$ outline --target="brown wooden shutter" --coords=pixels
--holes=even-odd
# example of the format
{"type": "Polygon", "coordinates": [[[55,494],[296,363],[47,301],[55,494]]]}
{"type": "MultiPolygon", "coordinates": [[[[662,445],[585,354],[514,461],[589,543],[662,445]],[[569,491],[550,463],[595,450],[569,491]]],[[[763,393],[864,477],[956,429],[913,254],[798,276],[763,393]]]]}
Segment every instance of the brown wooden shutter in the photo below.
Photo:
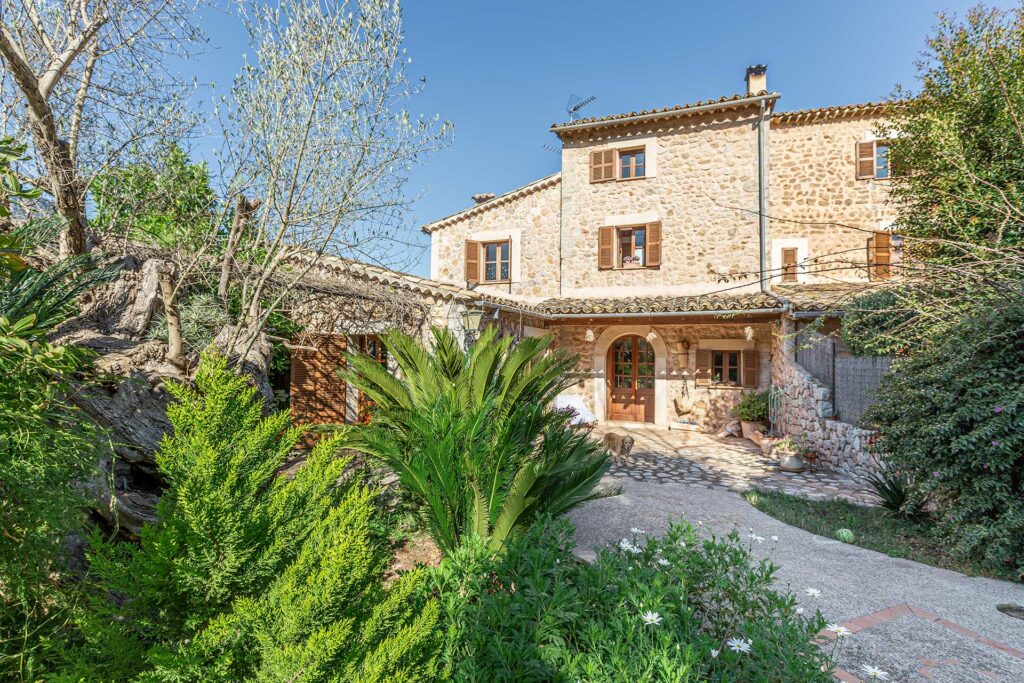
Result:
{"type": "Polygon", "coordinates": [[[709,386],[711,383],[712,359],[712,350],[699,349],[696,353],[696,365],[695,386],[709,386]]]}
{"type": "Polygon", "coordinates": [[[782,253],[781,282],[797,282],[797,260],[798,250],[795,248],[783,248],[782,253]]]}
{"type": "Polygon", "coordinates": [[[873,263],[874,277],[878,279],[887,279],[891,277],[891,236],[887,233],[876,233],[873,239],[874,244],[873,255],[873,263]]]}
{"type": "Polygon", "coordinates": [[[481,251],[479,242],[468,239],[465,243],[465,278],[468,283],[475,284],[480,281],[480,257],[481,251]]]}
{"type": "Polygon", "coordinates": [[[661,222],[652,222],[647,224],[647,244],[646,265],[649,267],[660,267],[662,258],[662,226],[661,222]]]}
{"type": "Polygon", "coordinates": [[[857,161],[856,162],[856,177],[859,179],[874,178],[875,174],[875,141],[857,143],[856,152],[857,161]]]}
{"type": "Polygon", "coordinates": [[[759,354],[757,350],[744,350],[742,353],[742,386],[746,387],[755,388],[759,385],[759,354]]]}
{"type": "MultiPolygon", "coordinates": [[[[291,352],[290,367],[290,385],[289,390],[290,404],[293,420],[297,422],[309,422],[318,411],[318,406],[315,377],[311,373],[310,361],[314,352],[310,350],[293,348],[291,352]]],[[[302,340],[293,340],[296,345],[307,343],[302,340]]]]}
{"type": "Polygon", "coordinates": [[[593,151],[590,155],[590,183],[609,181],[615,179],[615,154],[614,150],[593,151]]]}
{"type": "Polygon", "coordinates": [[[611,226],[608,226],[599,228],[599,241],[598,246],[599,264],[599,269],[610,269],[614,267],[614,246],[615,228],[611,226]]]}

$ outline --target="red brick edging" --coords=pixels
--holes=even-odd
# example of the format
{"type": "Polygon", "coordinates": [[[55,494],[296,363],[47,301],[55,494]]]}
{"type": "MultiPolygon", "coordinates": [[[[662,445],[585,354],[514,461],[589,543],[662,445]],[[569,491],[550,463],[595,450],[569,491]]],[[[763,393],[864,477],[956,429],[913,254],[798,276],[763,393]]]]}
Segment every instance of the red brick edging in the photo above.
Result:
{"type": "MultiPolygon", "coordinates": [[[[938,624],[982,645],[991,647],[1013,657],[1024,660],[1024,652],[1015,648],[983,636],[961,625],[943,618],[931,612],[903,603],[869,614],[858,617],[841,624],[853,634],[894,620],[906,616],[914,616],[938,624]]],[[[843,669],[837,668],[833,671],[834,678],[845,683],[864,683],[861,679],[843,669]]],[[[837,639],[836,633],[823,629],[817,636],[830,640],[837,639]]]]}

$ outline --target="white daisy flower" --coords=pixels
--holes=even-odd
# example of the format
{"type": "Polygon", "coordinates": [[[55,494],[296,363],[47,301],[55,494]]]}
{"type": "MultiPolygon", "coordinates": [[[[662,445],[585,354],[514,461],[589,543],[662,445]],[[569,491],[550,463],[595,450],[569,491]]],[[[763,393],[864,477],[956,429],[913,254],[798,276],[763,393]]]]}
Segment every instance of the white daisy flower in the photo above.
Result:
{"type": "Polygon", "coordinates": [[[643,551],[638,547],[634,545],[628,548],[627,547],[627,551],[634,555],[639,554],[643,551]]]}
{"type": "Polygon", "coordinates": [[[889,680],[890,674],[877,667],[869,665],[862,665],[861,670],[870,678],[878,680],[889,680]]]}
{"type": "Polygon", "coordinates": [[[817,588],[810,588],[805,589],[805,594],[813,598],[818,597],[822,594],[817,588]]]}
{"type": "Polygon", "coordinates": [[[804,612],[805,611],[803,607],[797,607],[795,611],[796,614],[798,615],[802,615],[804,612]]]}
{"type": "Polygon", "coordinates": [[[619,548],[624,551],[629,551],[635,547],[629,539],[624,538],[619,541],[619,548]]]}
{"type": "Polygon", "coordinates": [[[642,622],[646,625],[658,625],[662,622],[662,617],[656,612],[648,611],[641,615],[642,622]]]}
{"type": "Polygon", "coordinates": [[[837,637],[843,637],[847,636],[852,635],[852,631],[848,628],[842,625],[838,624],[827,624],[826,629],[835,633],[837,637]]]}
{"type": "Polygon", "coordinates": [[[732,638],[727,641],[726,645],[733,651],[739,653],[749,653],[751,649],[751,641],[738,638],[732,638]]]}
{"type": "Polygon", "coordinates": [[[710,649],[710,654],[712,658],[717,658],[720,652],[720,649],[710,649]]]}
{"type": "Polygon", "coordinates": [[[645,530],[635,527],[633,527],[629,530],[634,534],[646,534],[645,530]]]}
{"type": "Polygon", "coordinates": [[[669,566],[671,563],[665,559],[660,557],[657,561],[659,565],[664,566],[669,566]]]}
{"type": "Polygon", "coordinates": [[[773,542],[777,542],[779,541],[779,537],[777,535],[773,535],[770,537],[773,542]]]}

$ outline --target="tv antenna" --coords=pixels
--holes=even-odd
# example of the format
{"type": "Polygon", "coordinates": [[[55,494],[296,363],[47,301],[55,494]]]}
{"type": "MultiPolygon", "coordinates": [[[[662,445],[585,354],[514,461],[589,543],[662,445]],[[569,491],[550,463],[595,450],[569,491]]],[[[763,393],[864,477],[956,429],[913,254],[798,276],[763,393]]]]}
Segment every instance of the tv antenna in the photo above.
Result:
{"type": "Polygon", "coordinates": [[[570,122],[574,121],[577,114],[584,108],[595,100],[596,96],[590,96],[582,99],[574,94],[570,93],[570,95],[566,107],[570,122]]]}

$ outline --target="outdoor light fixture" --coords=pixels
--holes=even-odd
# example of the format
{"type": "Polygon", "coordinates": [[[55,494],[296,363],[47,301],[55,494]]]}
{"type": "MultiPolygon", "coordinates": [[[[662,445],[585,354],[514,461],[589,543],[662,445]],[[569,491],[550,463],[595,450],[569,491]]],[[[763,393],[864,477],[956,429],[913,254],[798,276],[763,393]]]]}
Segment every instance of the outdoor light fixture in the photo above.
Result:
{"type": "Polygon", "coordinates": [[[592,329],[588,328],[585,334],[585,341],[588,343],[595,343],[595,335],[592,329]]]}
{"type": "Polygon", "coordinates": [[[646,336],[647,341],[652,343],[657,338],[657,334],[652,326],[650,330],[646,336]]]}
{"type": "Polygon", "coordinates": [[[464,329],[475,336],[479,330],[483,316],[483,312],[479,310],[465,309],[462,314],[464,329]]]}

